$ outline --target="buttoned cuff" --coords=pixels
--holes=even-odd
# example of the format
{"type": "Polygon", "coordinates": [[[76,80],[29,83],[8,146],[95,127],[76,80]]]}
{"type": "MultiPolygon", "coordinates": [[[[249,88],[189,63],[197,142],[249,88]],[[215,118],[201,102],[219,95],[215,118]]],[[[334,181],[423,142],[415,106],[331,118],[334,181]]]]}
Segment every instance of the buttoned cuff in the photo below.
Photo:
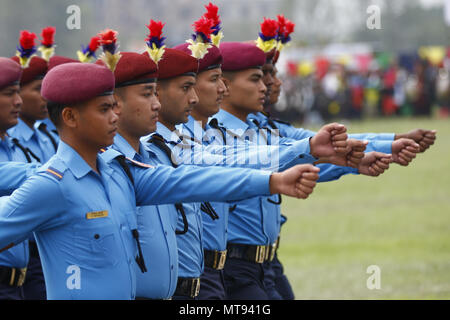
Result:
{"type": "Polygon", "coordinates": [[[300,164],[310,164],[315,162],[319,160],[319,159],[311,155],[310,145],[310,141],[311,137],[294,142],[293,144],[294,148],[293,153],[294,151],[294,157],[298,159],[297,163],[300,164]]]}
{"type": "Polygon", "coordinates": [[[269,196],[271,195],[270,190],[270,178],[273,172],[269,171],[261,170],[255,170],[255,174],[254,172],[252,179],[251,177],[251,190],[254,190],[256,195],[263,196],[269,196]]]}

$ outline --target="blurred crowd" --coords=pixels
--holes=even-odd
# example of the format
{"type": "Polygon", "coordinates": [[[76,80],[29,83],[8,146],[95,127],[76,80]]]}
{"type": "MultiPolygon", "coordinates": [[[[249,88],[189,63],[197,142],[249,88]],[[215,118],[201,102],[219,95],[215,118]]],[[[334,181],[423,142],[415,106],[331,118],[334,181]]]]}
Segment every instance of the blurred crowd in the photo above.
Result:
{"type": "Polygon", "coordinates": [[[436,113],[440,116],[449,117],[450,101],[450,49],[443,51],[439,48],[422,48],[413,53],[393,55],[387,53],[367,54],[354,57],[341,57],[337,59],[328,59],[324,57],[317,56],[311,61],[295,62],[286,60],[286,70],[279,75],[283,82],[282,97],[277,105],[272,109],[272,113],[281,119],[300,122],[328,122],[334,119],[359,119],[372,117],[407,116],[415,115],[420,116],[430,116],[436,113]]]}

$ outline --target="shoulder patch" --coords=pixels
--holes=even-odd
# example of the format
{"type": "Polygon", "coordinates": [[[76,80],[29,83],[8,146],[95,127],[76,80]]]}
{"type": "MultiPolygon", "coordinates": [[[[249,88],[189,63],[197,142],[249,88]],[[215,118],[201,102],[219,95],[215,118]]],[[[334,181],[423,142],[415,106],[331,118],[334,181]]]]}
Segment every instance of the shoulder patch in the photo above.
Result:
{"type": "Polygon", "coordinates": [[[54,177],[58,179],[58,180],[62,180],[63,177],[63,173],[62,173],[58,170],[53,167],[48,167],[45,171],[45,173],[54,177]]]}
{"type": "Polygon", "coordinates": [[[134,160],[127,157],[126,159],[130,162],[136,166],[143,168],[154,168],[154,166],[147,164],[137,161],[134,160]]]}

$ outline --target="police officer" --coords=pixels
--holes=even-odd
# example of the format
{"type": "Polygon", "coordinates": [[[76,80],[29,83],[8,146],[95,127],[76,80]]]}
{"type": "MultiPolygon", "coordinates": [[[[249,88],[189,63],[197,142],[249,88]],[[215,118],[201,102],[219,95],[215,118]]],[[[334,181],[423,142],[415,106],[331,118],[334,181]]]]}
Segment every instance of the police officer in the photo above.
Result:
{"type": "MultiPolygon", "coordinates": [[[[58,136],[48,130],[46,123],[41,123],[36,128],[36,122],[41,121],[47,118],[48,114],[46,102],[42,97],[40,92],[42,80],[46,73],[48,68],[48,64],[46,60],[37,56],[33,56],[30,61],[29,66],[24,69],[20,83],[21,89],[20,93],[23,103],[19,116],[18,124],[9,130],[8,133],[11,137],[18,139],[21,144],[30,150],[31,155],[40,163],[45,163],[55,154],[59,140],[58,136]]],[[[46,300],[44,276],[43,274],[38,250],[33,236],[29,238],[30,258],[27,273],[27,277],[23,287],[26,300],[46,300]]],[[[19,59],[16,55],[13,60],[19,63],[19,59]]]]}
{"type": "Polygon", "coordinates": [[[140,249],[135,215],[136,205],[207,200],[223,201],[252,196],[258,194],[281,193],[299,197],[307,197],[314,187],[304,188],[301,177],[307,176],[311,186],[317,177],[317,171],[309,165],[294,167],[281,173],[270,173],[252,170],[182,167],[176,169],[160,166],[153,168],[139,162],[127,160],[115,150],[107,150],[100,159],[98,153],[100,149],[112,144],[116,131],[117,116],[114,110],[114,100],[111,93],[114,88],[114,76],[108,68],[92,64],[68,63],[57,67],[48,72],[42,84],[42,94],[49,102],[50,117],[57,127],[61,138],[57,153],[37,174],[29,179],[4,203],[0,210],[0,227],[3,231],[0,237],[0,246],[3,250],[14,247],[34,231],[41,256],[49,299],[133,299],[135,295],[135,257],[145,272],[145,264],[140,249]],[[219,185],[209,178],[214,174],[224,185],[219,185]]]}
{"type": "MultiPolygon", "coordinates": [[[[35,162],[27,148],[20,144],[19,140],[11,138],[6,131],[17,124],[20,108],[22,104],[22,100],[19,94],[20,88],[20,80],[22,73],[21,66],[11,59],[4,58],[0,58],[0,162],[12,161],[28,163],[35,162]]],[[[22,285],[25,279],[29,256],[27,240],[14,247],[4,252],[0,253],[0,299],[19,300],[24,298],[23,289],[22,285]]],[[[1,194],[7,194],[17,187],[17,182],[21,182],[23,171],[29,169],[24,169],[2,175],[2,184],[6,183],[6,190],[1,194]]]]}
{"type": "MultiPolygon", "coordinates": [[[[151,165],[159,165],[156,154],[140,141],[141,137],[155,132],[159,111],[161,107],[156,95],[157,66],[151,59],[141,54],[130,52],[122,52],[120,60],[114,72],[116,82],[115,97],[118,104],[117,108],[120,115],[117,125],[119,133],[115,136],[112,148],[120,152],[128,158],[151,165]]],[[[178,258],[176,238],[176,231],[178,214],[175,205],[171,204],[152,206],[143,206],[137,207],[137,221],[143,255],[146,259],[146,265],[149,272],[142,273],[136,263],[136,299],[170,299],[174,293],[177,282],[178,266],[178,258]]]]}
{"type": "MultiPolygon", "coordinates": [[[[58,142],[58,137],[49,131],[41,125],[41,130],[35,128],[35,125],[38,120],[43,120],[47,118],[48,114],[46,102],[42,97],[40,92],[42,80],[47,71],[47,61],[35,55],[31,60],[28,67],[24,69],[20,84],[21,88],[20,94],[23,102],[19,116],[18,124],[8,131],[9,135],[16,138],[25,146],[30,149],[39,162],[44,163],[48,161],[56,152],[58,142]]],[[[18,57],[11,58],[18,63],[18,57]]]]}

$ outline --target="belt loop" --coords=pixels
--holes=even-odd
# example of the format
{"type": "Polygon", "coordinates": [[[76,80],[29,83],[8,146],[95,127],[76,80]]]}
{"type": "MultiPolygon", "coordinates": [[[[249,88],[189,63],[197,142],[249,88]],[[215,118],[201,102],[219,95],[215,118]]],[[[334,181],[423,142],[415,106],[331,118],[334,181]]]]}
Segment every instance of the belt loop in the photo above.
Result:
{"type": "Polygon", "coordinates": [[[12,286],[14,286],[15,280],[16,269],[15,268],[11,268],[11,276],[9,285],[12,286]]]}

